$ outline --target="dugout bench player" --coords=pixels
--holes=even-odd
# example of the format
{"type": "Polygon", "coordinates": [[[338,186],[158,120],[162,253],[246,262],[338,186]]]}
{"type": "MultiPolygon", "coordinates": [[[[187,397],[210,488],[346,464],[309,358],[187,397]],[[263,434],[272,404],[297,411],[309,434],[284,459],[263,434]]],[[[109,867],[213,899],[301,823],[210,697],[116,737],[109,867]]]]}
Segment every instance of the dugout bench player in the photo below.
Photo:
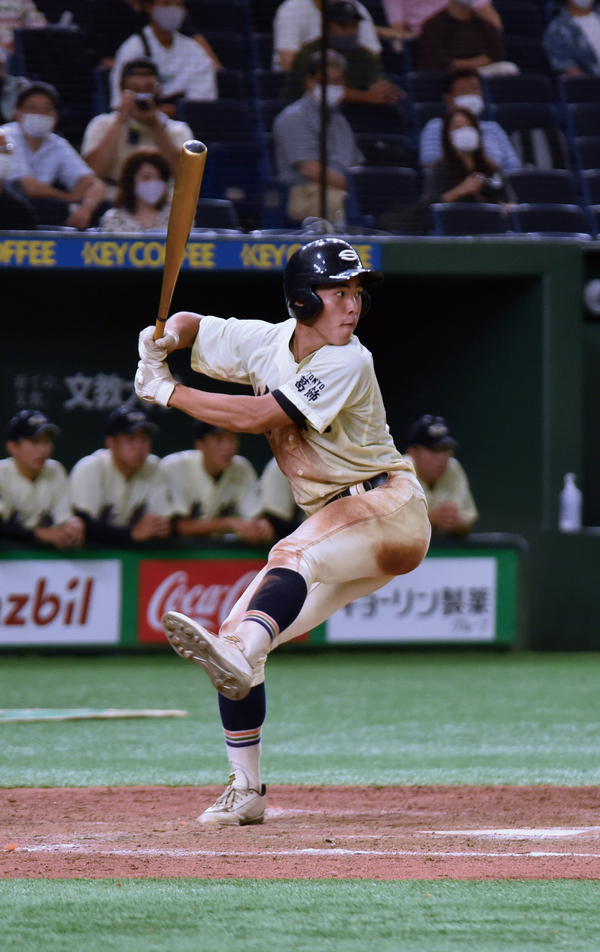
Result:
{"type": "Polygon", "coordinates": [[[167,612],[162,623],[170,643],[179,654],[203,667],[216,689],[232,772],[225,792],[198,819],[203,823],[241,825],[263,822],[266,799],[259,772],[260,736],[266,708],[264,666],[267,654],[277,646],[313,628],[352,600],[376,591],[395,576],[412,571],[421,563],[429,547],[430,529],[425,498],[411,462],[398,453],[390,434],[371,356],[354,334],[360,316],[367,311],[371,300],[363,287],[383,280],[379,272],[365,268],[351,245],[337,238],[321,238],[293,253],[284,271],[284,291],[290,319],[276,325],[257,320],[224,319],[187,312],[176,313],[166,322],[166,336],[154,343],[152,327],[141,332],[136,391],[141,399],[177,408],[207,422],[241,432],[265,433],[277,462],[289,481],[296,499],[309,518],[271,549],[267,565],[246,589],[215,636],[181,613],[167,612]],[[253,386],[254,397],[207,393],[176,384],[164,359],[173,349],[192,347],[192,368],[214,378],[253,386]]]}

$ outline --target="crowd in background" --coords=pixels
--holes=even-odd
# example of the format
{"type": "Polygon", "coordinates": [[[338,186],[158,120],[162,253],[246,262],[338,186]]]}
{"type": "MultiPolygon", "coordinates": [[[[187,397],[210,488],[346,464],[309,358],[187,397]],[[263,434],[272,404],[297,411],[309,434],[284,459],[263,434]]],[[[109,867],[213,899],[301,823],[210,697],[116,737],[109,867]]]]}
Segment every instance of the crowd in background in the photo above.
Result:
{"type": "MultiPolygon", "coordinates": [[[[581,210],[594,208],[596,181],[584,174],[591,167],[578,151],[579,112],[587,116],[584,138],[600,138],[600,112],[571,110],[574,81],[600,77],[600,17],[592,0],[495,0],[327,0],[327,61],[323,63],[321,0],[220,0],[87,0],[0,0],[0,178],[0,229],[22,229],[49,225],[129,234],[166,229],[172,184],[182,143],[193,137],[221,146],[221,176],[208,174],[209,193],[234,204],[226,223],[261,225],[266,219],[262,201],[272,181],[283,189],[282,223],[298,227],[322,211],[320,181],[325,175],[327,220],[340,230],[353,220],[393,231],[432,231],[428,207],[467,203],[498,206],[505,217],[523,201],[521,170],[578,174],[537,181],[538,202],[556,204],[556,182],[581,210]],[[49,67],[30,37],[35,33],[44,38],[49,64],[59,36],[74,36],[72,69],[49,67]],[[327,81],[327,166],[321,169],[321,89],[327,81]],[[546,107],[514,116],[501,109],[507,105],[546,107]],[[383,176],[390,169],[412,172],[412,176],[383,176]],[[220,30],[204,29],[220,14],[220,30]],[[85,69],[74,54],[84,49],[87,60],[85,69]],[[509,35],[521,22],[526,36],[509,35]],[[247,144],[243,139],[244,118],[249,126],[247,144]],[[264,190],[252,204],[251,189],[264,190]],[[50,81],[62,77],[60,93],[50,81]],[[365,174],[379,167],[380,177],[365,174]]],[[[593,98],[593,86],[578,86],[593,98]]]]}

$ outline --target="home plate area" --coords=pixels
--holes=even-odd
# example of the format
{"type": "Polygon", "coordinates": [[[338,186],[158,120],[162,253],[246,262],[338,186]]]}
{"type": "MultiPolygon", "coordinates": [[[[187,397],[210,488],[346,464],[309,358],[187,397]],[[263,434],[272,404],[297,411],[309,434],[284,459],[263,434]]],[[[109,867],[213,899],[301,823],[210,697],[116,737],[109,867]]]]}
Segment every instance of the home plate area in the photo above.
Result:
{"type": "Polygon", "coordinates": [[[274,785],[268,788],[268,811],[263,826],[204,828],[195,819],[222,791],[222,787],[123,787],[44,789],[0,789],[0,878],[35,878],[174,877],[271,879],[275,878],[460,879],[600,879],[600,787],[518,786],[410,786],[402,787],[292,786],[274,785]]]}

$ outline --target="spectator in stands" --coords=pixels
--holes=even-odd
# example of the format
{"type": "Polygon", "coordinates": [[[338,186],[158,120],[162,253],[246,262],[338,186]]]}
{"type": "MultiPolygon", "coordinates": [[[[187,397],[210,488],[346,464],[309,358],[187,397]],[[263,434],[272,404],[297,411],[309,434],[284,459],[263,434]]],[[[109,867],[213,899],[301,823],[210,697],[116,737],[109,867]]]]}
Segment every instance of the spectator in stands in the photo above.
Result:
{"type": "Polygon", "coordinates": [[[159,459],[151,453],[151,437],[158,429],[148,418],[144,412],[125,405],[113,411],[107,420],[105,447],[78,461],[71,473],[71,495],[74,510],[85,522],[88,540],[120,545],[166,539],[171,535],[172,506],[165,478],[159,467],[159,459]]]}
{"type": "MultiPolygon", "coordinates": [[[[420,34],[425,21],[437,14],[446,7],[447,0],[382,0],[388,21],[393,29],[402,36],[408,38],[417,38],[420,34]]],[[[477,15],[486,20],[498,30],[502,30],[502,21],[490,0],[472,0],[471,7],[477,11],[477,15]]]]}
{"type": "Polygon", "coordinates": [[[274,457],[265,466],[260,478],[258,493],[260,515],[270,523],[277,540],[285,537],[296,529],[305,516],[296,503],[287,479],[280,469],[274,457]]]}
{"type": "Polygon", "coordinates": [[[503,47],[501,31],[472,7],[472,0],[449,0],[444,8],[424,23],[418,45],[417,56],[417,70],[422,71],[454,71],[467,68],[480,69],[503,59],[503,47]]]}
{"type": "Polygon", "coordinates": [[[13,158],[10,182],[19,188],[25,196],[32,199],[43,198],[52,198],[64,204],[65,224],[83,230],[89,226],[94,214],[104,197],[104,186],[66,139],[54,133],[57,120],[58,95],[54,87],[42,82],[31,84],[18,95],[15,112],[15,121],[3,126],[4,131],[9,132],[14,144],[13,158]]]}
{"type": "Polygon", "coordinates": [[[16,414],[9,423],[6,447],[10,457],[0,462],[0,537],[29,545],[39,542],[61,549],[82,546],[86,529],[81,519],[73,515],[70,498],[68,477],[62,464],[50,458],[53,451],[53,438],[61,432],[45,415],[36,410],[26,409],[16,414]]]}
{"type": "Polygon", "coordinates": [[[103,231],[125,234],[135,234],[147,231],[166,230],[170,211],[169,183],[170,169],[166,161],[156,150],[140,149],[132,153],[126,161],[122,171],[114,206],[106,211],[100,220],[99,227],[103,231]]]}
{"type": "Polygon", "coordinates": [[[10,52],[14,52],[14,29],[39,28],[47,25],[47,21],[43,14],[39,12],[33,0],[0,0],[0,47],[10,52]]]}
{"type": "Polygon", "coordinates": [[[184,97],[193,100],[215,100],[218,96],[215,64],[206,50],[193,40],[179,32],[186,15],[182,0],[142,0],[142,8],[150,19],[150,24],[144,27],[142,31],[131,36],[116,51],[114,67],[111,72],[111,106],[117,108],[120,101],[120,86],[121,72],[125,63],[142,56],[152,59],[157,65],[164,98],[171,101],[173,115],[177,100],[184,97]]]}
{"type": "Polygon", "coordinates": [[[34,210],[30,203],[18,192],[12,189],[7,181],[11,176],[13,143],[9,135],[0,128],[0,231],[7,230],[32,230],[36,228],[37,222],[34,210]]]}
{"type": "MultiPolygon", "coordinates": [[[[476,70],[468,69],[449,74],[446,94],[442,97],[449,111],[457,107],[468,108],[478,119],[484,108],[484,103],[479,75],[476,70]]],[[[490,120],[479,120],[479,124],[484,152],[497,166],[505,171],[520,168],[521,164],[506,132],[497,122],[490,120]]],[[[443,118],[432,118],[424,127],[420,134],[419,149],[419,158],[422,166],[428,167],[443,156],[442,137],[443,118]]]]}
{"type": "MultiPolygon", "coordinates": [[[[321,5],[323,0],[283,0],[276,13],[273,24],[274,44],[274,67],[286,71],[290,70],[296,55],[304,45],[316,39],[321,35],[322,22],[321,5]]],[[[357,0],[351,0],[362,18],[359,23],[358,36],[360,44],[368,49],[376,55],[380,54],[382,48],[370,12],[357,0]]]]}
{"type": "Polygon", "coordinates": [[[453,455],[457,444],[446,422],[441,416],[424,415],[412,425],[407,436],[407,455],[414,463],[417,476],[425,493],[429,509],[429,518],[434,531],[460,535],[469,532],[478,515],[465,471],[453,455]]]}
{"type": "Polygon", "coordinates": [[[15,106],[19,91],[26,85],[30,84],[29,80],[11,75],[7,68],[7,61],[10,55],[0,46],[0,123],[4,122],[8,122],[13,119],[15,106]]]}
{"type": "Polygon", "coordinates": [[[249,544],[265,544],[273,539],[274,533],[270,523],[266,519],[256,518],[258,478],[252,464],[239,454],[239,436],[233,432],[199,421],[194,426],[194,449],[175,453],[164,458],[160,465],[168,483],[177,517],[174,523],[177,534],[184,537],[204,537],[233,533],[249,544]]]}
{"type": "Polygon", "coordinates": [[[551,21],[544,35],[543,42],[547,56],[553,68],[564,75],[573,76],[590,74],[600,77],[600,14],[594,6],[596,0],[567,0],[563,10],[551,21]]]}
{"type": "Polygon", "coordinates": [[[443,122],[442,139],[443,155],[428,171],[424,200],[425,204],[461,202],[507,203],[514,200],[500,169],[486,154],[482,145],[482,137],[477,119],[468,109],[458,108],[449,114],[443,122]]]}
{"type": "Polygon", "coordinates": [[[82,156],[107,187],[107,195],[113,197],[120,177],[124,162],[138,147],[155,148],[164,158],[175,176],[183,143],[193,138],[192,130],[186,123],[168,118],[159,108],[161,92],[156,65],[146,57],[125,63],[121,78],[121,98],[118,108],[111,113],[98,115],[91,120],[85,132],[82,147],[82,156]]]}
{"type": "MultiPolygon", "coordinates": [[[[315,52],[310,58],[305,79],[305,93],[301,99],[285,108],[274,120],[273,129],[278,179],[290,186],[287,215],[295,222],[320,214],[320,184],[322,172],[320,157],[320,106],[322,91],[322,55],[315,52]]],[[[327,50],[327,92],[330,110],[327,128],[327,147],[328,166],[326,170],[328,220],[342,222],[344,217],[344,202],[346,195],[346,169],[364,162],[349,123],[336,107],[343,98],[345,90],[344,60],[337,52],[327,50]]]]}
{"type": "MultiPolygon", "coordinates": [[[[345,102],[387,105],[396,103],[401,95],[398,87],[384,78],[379,56],[359,43],[359,25],[363,17],[350,0],[331,0],[328,4],[328,46],[343,55],[346,62],[345,102]]],[[[304,78],[310,57],[321,49],[321,39],[317,38],[303,46],[295,57],[282,92],[285,99],[294,100],[301,96],[304,90],[304,78]]]]}

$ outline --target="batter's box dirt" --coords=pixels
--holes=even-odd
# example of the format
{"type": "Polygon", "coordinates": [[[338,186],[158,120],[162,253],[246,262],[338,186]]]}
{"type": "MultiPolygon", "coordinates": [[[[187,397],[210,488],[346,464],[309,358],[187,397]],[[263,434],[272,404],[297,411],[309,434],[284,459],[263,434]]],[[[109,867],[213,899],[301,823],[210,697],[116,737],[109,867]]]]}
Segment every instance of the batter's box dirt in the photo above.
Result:
{"type": "Polygon", "coordinates": [[[138,877],[261,878],[477,879],[600,878],[600,787],[517,786],[471,787],[358,787],[270,786],[264,826],[205,829],[195,819],[223,789],[215,787],[135,787],[0,790],[0,878],[138,877]]]}

